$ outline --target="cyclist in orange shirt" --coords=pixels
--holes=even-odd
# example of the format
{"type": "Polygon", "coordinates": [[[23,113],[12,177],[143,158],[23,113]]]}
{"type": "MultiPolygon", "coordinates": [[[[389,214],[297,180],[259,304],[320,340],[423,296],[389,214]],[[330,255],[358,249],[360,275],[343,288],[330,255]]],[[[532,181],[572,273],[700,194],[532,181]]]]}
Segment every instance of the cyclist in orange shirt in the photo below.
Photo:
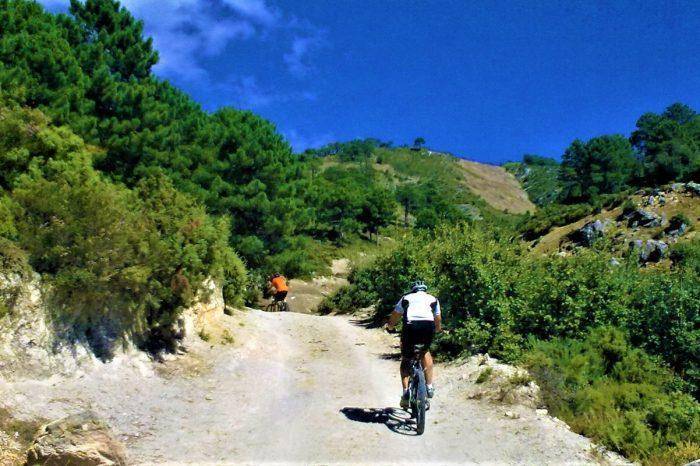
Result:
{"type": "Polygon", "coordinates": [[[289,290],[287,283],[287,279],[279,273],[274,273],[270,279],[270,287],[273,292],[273,298],[274,302],[286,302],[286,298],[289,290]]]}

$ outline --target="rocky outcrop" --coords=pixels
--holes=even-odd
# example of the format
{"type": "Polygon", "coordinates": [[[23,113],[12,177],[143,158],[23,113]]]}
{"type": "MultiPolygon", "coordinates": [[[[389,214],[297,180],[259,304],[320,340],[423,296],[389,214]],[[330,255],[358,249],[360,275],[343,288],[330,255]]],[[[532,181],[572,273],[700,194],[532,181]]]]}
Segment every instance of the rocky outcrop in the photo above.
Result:
{"type": "Polygon", "coordinates": [[[700,183],[692,182],[693,181],[686,183],[685,188],[686,186],[686,191],[694,195],[695,196],[700,196],[700,183]]]}
{"type": "Polygon", "coordinates": [[[222,287],[217,284],[214,280],[209,279],[204,282],[202,291],[200,292],[194,305],[184,311],[181,318],[181,326],[183,341],[184,345],[193,338],[212,321],[224,314],[225,304],[222,287]]]}
{"type": "Polygon", "coordinates": [[[641,209],[636,209],[624,215],[624,218],[627,219],[628,225],[630,228],[639,227],[651,228],[661,226],[663,222],[662,217],[652,212],[641,209]]]}
{"type": "Polygon", "coordinates": [[[27,465],[39,464],[44,465],[104,466],[121,466],[127,464],[125,448],[111,433],[106,425],[90,410],[52,422],[42,427],[37,434],[35,439],[27,454],[27,465]]]}
{"type": "Polygon", "coordinates": [[[635,240],[630,243],[630,248],[638,253],[639,260],[643,263],[655,263],[666,257],[668,253],[668,246],[665,242],[657,240],[649,240],[645,241],[639,240],[635,240]]]}
{"type": "Polygon", "coordinates": [[[0,430],[0,465],[10,465],[21,464],[23,458],[21,445],[9,434],[0,430]]]}
{"type": "Polygon", "coordinates": [[[526,370],[502,363],[486,354],[472,356],[463,363],[458,369],[462,373],[460,377],[463,381],[468,382],[463,388],[467,397],[471,399],[481,399],[504,404],[525,406],[531,408],[539,407],[540,403],[539,395],[540,391],[539,387],[531,378],[526,370]]]}
{"type": "MultiPolygon", "coordinates": [[[[45,378],[58,374],[68,375],[81,368],[102,363],[95,355],[95,338],[104,329],[98,329],[90,342],[85,334],[75,335],[72,330],[53,325],[51,309],[45,298],[39,274],[28,276],[15,275],[9,276],[0,276],[0,292],[8,306],[8,314],[0,319],[0,377],[10,380],[21,378],[45,378]]],[[[212,280],[207,280],[194,305],[184,311],[179,319],[172,325],[154,329],[143,347],[157,355],[162,351],[175,352],[184,348],[188,338],[195,338],[200,330],[213,315],[223,315],[224,303],[222,288],[212,280]]],[[[137,350],[128,340],[118,347],[120,354],[137,350]]]]}
{"type": "Polygon", "coordinates": [[[594,221],[587,223],[581,228],[571,233],[568,237],[576,244],[582,246],[590,247],[594,241],[602,237],[607,229],[608,223],[598,219],[594,221]]]}
{"type": "Polygon", "coordinates": [[[22,376],[35,377],[46,377],[56,374],[66,374],[74,371],[82,363],[96,361],[87,344],[69,343],[65,335],[59,335],[51,323],[50,312],[44,300],[41,280],[37,274],[26,276],[14,274],[0,277],[0,288],[9,313],[0,320],[0,376],[10,379],[22,376]]]}
{"type": "Polygon", "coordinates": [[[678,237],[684,235],[687,231],[689,227],[685,219],[681,216],[676,216],[670,219],[669,225],[664,231],[665,234],[671,237],[678,237]]]}

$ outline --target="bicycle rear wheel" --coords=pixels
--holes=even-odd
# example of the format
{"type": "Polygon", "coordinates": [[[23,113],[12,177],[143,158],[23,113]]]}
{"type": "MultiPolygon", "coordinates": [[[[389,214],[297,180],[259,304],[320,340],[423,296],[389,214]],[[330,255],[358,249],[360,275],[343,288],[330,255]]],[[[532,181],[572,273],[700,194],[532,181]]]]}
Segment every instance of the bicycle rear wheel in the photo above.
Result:
{"type": "Polygon", "coordinates": [[[416,420],[416,431],[418,435],[422,435],[425,429],[427,398],[427,390],[424,375],[422,368],[419,368],[414,375],[414,381],[415,393],[413,407],[413,414],[416,420]]]}
{"type": "Polygon", "coordinates": [[[268,312],[279,312],[280,310],[280,304],[278,301],[274,301],[267,305],[266,310],[268,312]]]}

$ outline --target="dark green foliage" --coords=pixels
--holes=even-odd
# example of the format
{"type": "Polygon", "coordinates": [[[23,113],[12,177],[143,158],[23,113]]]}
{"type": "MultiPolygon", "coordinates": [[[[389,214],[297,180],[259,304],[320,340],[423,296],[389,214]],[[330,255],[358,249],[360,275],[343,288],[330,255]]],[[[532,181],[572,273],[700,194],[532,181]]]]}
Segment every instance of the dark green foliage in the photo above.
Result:
{"type": "Polygon", "coordinates": [[[591,214],[600,212],[602,208],[610,209],[616,207],[628,198],[626,193],[620,193],[618,194],[609,194],[598,196],[593,202],[577,204],[550,204],[532,214],[528,214],[520,219],[517,225],[517,229],[525,240],[534,240],[548,233],[552,228],[569,224],[578,220],[591,214]]]}
{"type": "Polygon", "coordinates": [[[71,0],[70,11],[76,21],[78,28],[69,28],[69,33],[80,35],[80,41],[84,46],[83,53],[90,57],[83,57],[83,62],[92,65],[86,69],[93,74],[103,67],[113,76],[119,80],[126,81],[133,78],[140,79],[149,77],[152,66],[156,64],[158,59],[157,53],[153,51],[151,38],[143,39],[143,23],[134,19],[130,13],[115,0],[86,0],[82,2],[71,0]]]}
{"type": "Polygon", "coordinates": [[[608,257],[593,251],[585,250],[572,257],[554,257],[547,259],[527,261],[528,272],[519,277],[514,286],[514,294],[520,302],[518,306],[514,308],[513,327],[516,333],[525,336],[535,336],[539,338],[562,337],[580,338],[592,327],[609,324],[619,324],[625,317],[626,308],[623,298],[630,285],[629,280],[636,278],[636,265],[611,268],[608,257]]]}
{"type": "Polygon", "coordinates": [[[678,243],[672,247],[670,255],[674,268],[680,268],[694,270],[697,275],[700,275],[700,239],[694,239],[693,241],[678,243]]]}
{"type": "Polygon", "coordinates": [[[373,138],[359,139],[344,142],[334,142],[322,147],[318,149],[308,149],[303,154],[308,157],[321,157],[336,156],[340,161],[347,162],[362,162],[370,159],[375,148],[380,147],[389,147],[392,143],[385,143],[373,138]]]}
{"type": "Polygon", "coordinates": [[[574,430],[622,453],[630,459],[652,464],[668,463],[681,464],[693,460],[700,451],[700,404],[691,397],[678,391],[679,383],[670,372],[642,351],[634,347],[620,330],[612,328],[599,328],[591,331],[583,340],[557,339],[546,342],[535,340],[524,357],[525,364],[542,389],[543,398],[553,414],[569,423],[574,430]],[[673,452],[682,446],[681,458],[673,452]]]}
{"type": "Polygon", "coordinates": [[[625,320],[633,342],[652,354],[658,354],[687,381],[691,383],[696,397],[700,397],[700,279],[697,260],[690,268],[680,270],[673,274],[646,274],[638,278],[638,283],[631,289],[628,313],[625,320]]]}
{"type": "Polygon", "coordinates": [[[642,158],[644,166],[644,182],[648,185],[657,185],[672,181],[695,180],[700,179],[700,116],[692,109],[686,105],[679,103],[675,103],[667,108],[662,114],[648,113],[641,116],[637,123],[637,127],[630,138],[632,143],[642,158]]]}
{"type": "Polygon", "coordinates": [[[527,165],[533,166],[550,167],[558,167],[559,163],[554,159],[549,157],[545,157],[533,154],[525,154],[523,157],[523,163],[527,165]]]}
{"type": "Polygon", "coordinates": [[[3,271],[13,270],[10,262],[20,262],[23,253],[35,271],[42,273],[50,284],[57,324],[92,334],[105,332],[115,338],[128,333],[145,342],[153,330],[170,325],[200,291],[205,280],[210,278],[227,287],[227,295],[233,304],[240,299],[246,280],[243,265],[228,245],[229,222],[224,218],[214,218],[207,215],[203,207],[190,197],[176,190],[169,178],[155,173],[141,179],[133,189],[112,182],[92,167],[93,155],[78,137],[65,128],[52,127],[36,110],[3,110],[4,123],[10,122],[1,142],[0,160],[7,168],[2,185],[12,194],[1,198],[3,271]]]}
{"type": "Polygon", "coordinates": [[[510,172],[521,182],[531,201],[539,207],[543,207],[555,202],[558,198],[561,191],[561,185],[558,178],[559,170],[559,163],[553,159],[530,154],[525,154],[521,163],[516,162],[512,162],[504,164],[504,168],[510,172]]]}
{"type": "Polygon", "coordinates": [[[142,37],[144,27],[114,0],[92,0],[72,3],[71,16],[47,14],[36,4],[27,0],[3,0],[0,12],[0,83],[3,95],[22,104],[40,108],[60,124],[67,124],[87,141],[104,148],[106,152],[97,159],[97,167],[113,178],[133,186],[150,173],[164,173],[173,180],[176,188],[189,193],[205,203],[212,212],[232,216],[232,243],[244,245],[241,250],[252,265],[261,264],[262,255],[279,252],[277,243],[281,237],[294,234],[308,224],[310,213],[300,205],[296,182],[304,171],[294,163],[289,146],[269,123],[250,113],[224,109],[209,117],[188,97],[168,84],[153,77],[150,70],[158,59],[150,40],[142,37]]]}
{"type": "Polygon", "coordinates": [[[633,259],[614,266],[603,251],[583,250],[570,257],[540,257],[530,255],[500,229],[492,231],[474,226],[439,228],[433,235],[415,234],[408,237],[395,250],[350,275],[351,285],[331,298],[326,306],[347,310],[376,305],[378,321],[386,317],[394,303],[417,277],[425,280],[442,303],[444,324],[451,332],[437,337],[438,353],[445,356],[486,351],[508,361],[524,360],[541,386],[547,405],[577,430],[626,455],[649,463],[686,461],[699,452],[700,406],[691,395],[698,396],[700,341],[700,253],[696,243],[675,246],[673,256],[675,264],[671,272],[660,269],[640,270],[633,259]],[[624,329],[625,334],[613,329],[593,330],[607,325],[624,329]]]}
{"type": "Polygon", "coordinates": [[[315,207],[316,219],[313,228],[316,234],[332,240],[337,240],[354,233],[376,234],[380,228],[389,225],[395,219],[396,202],[393,190],[380,179],[380,174],[367,165],[359,166],[331,166],[315,179],[308,192],[309,203],[315,207]]]}
{"type": "Polygon", "coordinates": [[[591,139],[585,143],[579,140],[575,140],[563,155],[559,178],[562,185],[561,199],[565,202],[572,203],[587,201],[594,199],[601,194],[620,192],[628,187],[638,169],[638,165],[629,142],[623,135],[607,135],[591,139]]]}
{"type": "Polygon", "coordinates": [[[461,227],[439,228],[433,235],[421,234],[408,236],[392,253],[380,257],[366,268],[352,273],[350,288],[340,292],[329,304],[344,310],[377,304],[377,319],[383,319],[415,278],[423,278],[443,303],[446,326],[453,331],[441,340],[442,350],[451,353],[485,351],[510,359],[516,358],[526,338],[583,337],[590,328],[605,325],[614,325],[629,329],[632,341],[652,354],[659,355],[697,390],[698,352],[700,337],[699,278],[693,266],[678,267],[671,273],[661,270],[639,270],[633,259],[618,266],[610,265],[610,256],[600,251],[584,250],[571,257],[534,257],[526,253],[521,245],[513,244],[507,231],[466,225],[461,227]]]}

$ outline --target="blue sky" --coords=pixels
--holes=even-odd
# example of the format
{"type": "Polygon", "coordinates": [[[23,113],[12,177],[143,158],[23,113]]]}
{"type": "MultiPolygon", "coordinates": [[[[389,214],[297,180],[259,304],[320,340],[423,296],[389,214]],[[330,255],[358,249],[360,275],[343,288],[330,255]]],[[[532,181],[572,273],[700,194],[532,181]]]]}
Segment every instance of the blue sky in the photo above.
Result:
{"type": "MultiPolygon", "coordinates": [[[[700,2],[694,1],[407,1],[169,0],[123,0],[123,4],[144,21],[147,33],[153,37],[162,59],[154,72],[186,91],[209,111],[227,105],[252,110],[273,121],[297,150],[333,141],[372,136],[398,144],[409,143],[417,136],[425,137],[430,147],[480,161],[498,163],[530,153],[559,157],[572,140],[613,132],[629,134],[639,116],[646,111],[660,111],[671,102],[682,101],[700,111],[700,2]]],[[[41,0],[52,11],[64,8],[68,0],[41,0]]]]}

